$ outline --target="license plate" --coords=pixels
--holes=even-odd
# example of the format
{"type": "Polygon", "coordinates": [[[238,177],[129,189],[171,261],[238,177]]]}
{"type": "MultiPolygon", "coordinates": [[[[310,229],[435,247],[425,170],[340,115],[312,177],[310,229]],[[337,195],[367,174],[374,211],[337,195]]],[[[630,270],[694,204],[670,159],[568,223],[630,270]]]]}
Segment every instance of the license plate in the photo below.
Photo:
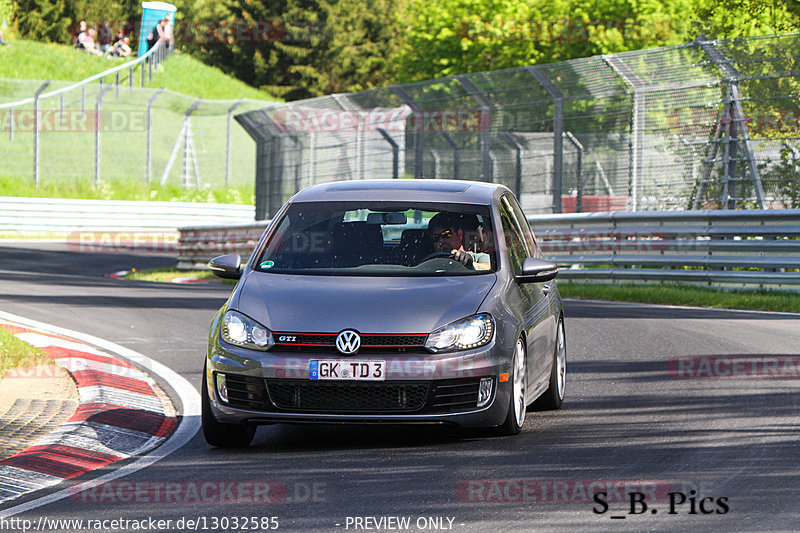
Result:
{"type": "Polygon", "coordinates": [[[355,361],[333,360],[312,360],[310,363],[310,379],[315,380],[350,380],[381,381],[385,380],[385,361],[355,361]]]}

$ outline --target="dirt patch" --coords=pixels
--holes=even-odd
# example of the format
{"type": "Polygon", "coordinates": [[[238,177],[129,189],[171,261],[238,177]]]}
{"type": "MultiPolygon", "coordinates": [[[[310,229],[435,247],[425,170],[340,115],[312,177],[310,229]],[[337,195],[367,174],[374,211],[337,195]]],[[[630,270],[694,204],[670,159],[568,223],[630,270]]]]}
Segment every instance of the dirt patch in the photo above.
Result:
{"type": "Polygon", "coordinates": [[[75,383],[69,373],[57,364],[32,366],[19,369],[12,369],[4,378],[0,379],[0,414],[7,412],[17,399],[70,400],[77,402],[79,398],[75,383]]]}

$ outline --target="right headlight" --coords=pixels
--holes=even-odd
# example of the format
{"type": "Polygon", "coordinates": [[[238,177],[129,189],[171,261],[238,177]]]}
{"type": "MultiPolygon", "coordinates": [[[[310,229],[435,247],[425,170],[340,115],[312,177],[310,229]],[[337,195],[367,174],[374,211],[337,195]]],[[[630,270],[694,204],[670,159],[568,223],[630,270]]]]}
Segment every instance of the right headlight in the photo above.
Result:
{"type": "Polygon", "coordinates": [[[268,350],[274,343],[272,333],[269,329],[243,314],[229,309],[224,315],[223,322],[221,329],[221,336],[223,340],[230,344],[247,348],[259,350],[268,350]]]}
{"type": "Polygon", "coordinates": [[[494,331],[494,325],[492,317],[487,313],[476,314],[449,324],[433,332],[428,336],[425,346],[429,351],[436,352],[474,349],[486,345],[491,341],[494,331]]]}

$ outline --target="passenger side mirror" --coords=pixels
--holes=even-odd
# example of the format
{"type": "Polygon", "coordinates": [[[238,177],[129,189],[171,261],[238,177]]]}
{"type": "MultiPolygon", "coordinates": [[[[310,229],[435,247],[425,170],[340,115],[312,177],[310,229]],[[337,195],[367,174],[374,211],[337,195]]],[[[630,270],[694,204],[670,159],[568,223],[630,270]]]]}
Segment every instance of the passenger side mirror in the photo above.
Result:
{"type": "Polygon", "coordinates": [[[208,265],[210,270],[218,277],[228,279],[238,279],[242,276],[241,267],[241,258],[239,254],[228,254],[216,257],[211,260],[208,265]]]}
{"type": "Polygon", "coordinates": [[[549,281],[555,278],[558,273],[558,267],[556,263],[538,258],[528,257],[523,260],[522,273],[516,278],[520,283],[536,283],[549,281]]]}

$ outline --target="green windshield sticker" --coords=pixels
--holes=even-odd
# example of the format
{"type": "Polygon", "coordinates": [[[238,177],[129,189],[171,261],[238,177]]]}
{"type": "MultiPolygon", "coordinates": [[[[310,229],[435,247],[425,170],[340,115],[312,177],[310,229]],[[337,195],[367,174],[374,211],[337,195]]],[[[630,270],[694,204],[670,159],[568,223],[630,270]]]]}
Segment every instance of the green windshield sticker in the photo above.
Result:
{"type": "Polygon", "coordinates": [[[273,267],[275,263],[273,261],[267,260],[269,261],[264,261],[260,264],[260,268],[264,269],[268,269],[273,267]]]}

